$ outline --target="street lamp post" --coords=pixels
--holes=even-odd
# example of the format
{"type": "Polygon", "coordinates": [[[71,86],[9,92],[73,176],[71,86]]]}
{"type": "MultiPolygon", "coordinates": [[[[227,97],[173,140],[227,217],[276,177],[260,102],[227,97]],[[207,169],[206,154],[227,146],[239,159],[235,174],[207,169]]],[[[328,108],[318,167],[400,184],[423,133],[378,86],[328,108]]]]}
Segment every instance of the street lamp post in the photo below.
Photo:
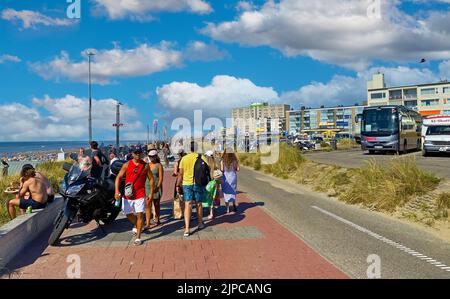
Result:
{"type": "Polygon", "coordinates": [[[89,102],[89,114],[88,118],[89,130],[89,141],[90,143],[93,139],[92,128],[92,97],[91,78],[91,57],[95,55],[96,54],[91,51],[86,52],[86,54],[87,56],[88,54],[88,67],[89,69],[88,74],[89,80],[88,84],[89,102]]]}
{"type": "Polygon", "coordinates": [[[120,145],[120,127],[124,125],[121,123],[120,122],[120,106],[123,105],[123,104],[118,101],[117,100],[116,109],[116,123],[113,124],[114,127],[116,127],[116,149],[119,149],[120,145]]]}

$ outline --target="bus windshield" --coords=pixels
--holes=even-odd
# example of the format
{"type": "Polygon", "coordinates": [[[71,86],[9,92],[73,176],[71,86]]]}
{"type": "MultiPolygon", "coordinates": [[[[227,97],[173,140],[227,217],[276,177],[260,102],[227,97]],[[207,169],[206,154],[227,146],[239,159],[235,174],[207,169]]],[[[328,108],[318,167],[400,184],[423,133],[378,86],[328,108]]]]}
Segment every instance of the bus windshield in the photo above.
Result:
{"type": "Polygon", "coordinates": [[[427,135],[450,135],[450,126],[432,126],[427,129],[427,135]]]}
{"type": "Polygon", "coordinates": [[[396,112],[391,108],[387,109],[368,109],[363,112],[362,123],[362,128],[363,134],[368,135],[390,135],[398,133],[398,117],[396,112]]]}

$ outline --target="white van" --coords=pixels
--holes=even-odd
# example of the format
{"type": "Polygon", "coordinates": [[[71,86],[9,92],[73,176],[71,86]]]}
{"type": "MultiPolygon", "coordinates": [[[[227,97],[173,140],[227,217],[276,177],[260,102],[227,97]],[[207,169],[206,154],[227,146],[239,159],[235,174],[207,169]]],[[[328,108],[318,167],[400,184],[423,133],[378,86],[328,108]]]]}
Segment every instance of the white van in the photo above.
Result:
{"type": "Polygon", "coordinates": [[[422,152],[423,156],[427,156],[428,153],[450,153],[450,116],[431,116],[423,119],[422,136],[423,143],[422,152]]]}

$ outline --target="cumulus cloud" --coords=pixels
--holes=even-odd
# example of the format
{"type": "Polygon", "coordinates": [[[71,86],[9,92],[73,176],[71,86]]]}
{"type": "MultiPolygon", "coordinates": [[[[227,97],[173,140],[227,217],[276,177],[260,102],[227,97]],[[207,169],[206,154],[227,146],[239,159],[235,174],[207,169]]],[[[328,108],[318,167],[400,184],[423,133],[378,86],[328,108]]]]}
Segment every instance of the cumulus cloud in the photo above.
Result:
{"type": "Polygon", "coordinates": [[[45,26],[50,27],[54,26],[58,27],[65,26],[70,26],[76,24],[77,22],[76,20],[65,18],[53,18],[43,14],[39,12],[28,10],[20,10],[20,11],[9,8],[2,10],[0,14],[1,18],[8,21],[20,23],[21,30],[30,28],[35,29],[39,26],[45,26]]]}
{"type": "Polygon", "coordinates": [[[5,55],[0,55],[0,64],[7,62],[14,62],[16,63],[21,61],[21,59],[19,57],[7,54],[3,54],[5,55]]]}
{"type": "MultiPolygon", "coordinates": [[[[171,44],[164,41],[158,45],[154,46],[143,44],[133,49],[122,49],[118,47],[110,50],[99,50],[93,58],[91,65],[92,82],[96,83],[105,84],[111,83],[111,78],[120,77],[130,77],[146,75],[166,70],[172,67],[181,66],[182,56],[181,52],[172,49],[171,44]]],[[[68,53],[63,51],[60,55],[48,62],[38,62],[30,64],[31,69],[46,80],[53,79],[58,80],[65,78],[73,81],[84,82],[88,81],[88,62],[86,58],[79,62],[75,62],[71,60],[68,53]]],[[[81,53],[82,57],[86,51],[86,50],[81,53]]]]}
{"type": "Polygon", "coordinates": [[[422,16],[410,16],[398,8],[400,1],[380,0],[381,6],[373,11],[370,2],[358,0],[333,1],[325,0],[287,0],[275,1],[269,0],[258,9],[250,10],[244,10],[235,20],[218,23],[210,23],[202,29],[203,33],[217,40],[249,46],[269,46],[280,50],[287,56],[308,56],[320,61],[350,68],[361,72],[368,68],[374,60],[405,62],[417,61],[425,56],[428,60],[441,60],[450,58],[450,13],[446,11],[433,11],[422,16]]]}
{"type": "Polygon", "coordinates": [[[258,86],[248,79],[232,77],[234,76],[219,75],[214,77],[209,85],[201,86],[196,83],[186,82],[174,82],[157,88],[157,96],[161,105],[177,115],[192,111],[196,109],[202,109],[205,114],[220,117],[229,116],[231,107],[244,106],[256,101],[278,101],[279,97],[276,91],[270,87],[262,87],[258,86]]]}
{"type": "Polygon", "coordinates": [[[109,18],[114,20],[128,18],[139,21],[148,21],[153,19],[152,15],[156,13],[167,12],[180,12],[185,11],[197,14],[207,14],[211,13],[213,9],[209,3],[203,0],[150,0],[152,1],[144,0],[92,0],[95,4],[94,10],[94,14],[99,15],[107,15],[109,18]]]}
{"type": "Polygon", "coordinates": [[[314,82],[301,86],[295,90],[277,92],[273,87],[259,87],[249,79],[244,79],[225,75],[215,76],[210,84],[203,86],[190,82],[173,82],[157,88],[157,96],[160,103],[166,110],[167,118],[185,116],[192,119],[194,109],[201,109],[206,116],[228,117],[232,108],[244,107],[255,101],[266,101],[272,103],[285,103],[297,108],[301,106],[316,107],[323,105],[329,106],[361,104],[367,100],[367,80],[371,79],[372,75],[379,71],[385,74],[385,79],[387,86],[401,86],[437,82],[442,78],[446,78],[445,72],[450,75],[450,62],[446,61],[440,64],[440,72],[434,72],[428,68],[414,68],[406,66],[390,67],[374,67],[357,73],[353,76],[336,75],[326,82],[314,82]]]}
{"type": "Polygon", "coordinates": [[[252,3],[254,2],[248,1],[238,1],[238,3],[236,5],[236,10],[241,11],[247,11],[256,9],[256,6],[252,3]]]}
{"type": "MultiPolygon", "coordinates": [[[[52,98],[47,95],[42,98],[33,98],[30,105],[26,105],[17,103],[4,104],[0,105],[0,118],[3,122],[2,129],[0,133],[0,140],[16,141],[47,140],[79,140],[85,138],[88,134],[87,124],[88,112],[88,100],[83,98],[78,98],[72,95],[67,95],[61,98],[52,98]]],[[[115,121],[115,105],[116,101],[112,99],[103,99],[99,100],[93,100],[93,121],[94,135],[108,136],[113,137],[115,128],[111,126],[115,121]]],[[[125,125],[123,128],[123,133],[145,131],[141,122],[135,119],[139,119],[139,115],[137,111],[125,104],[121,109],[125,125]]]]}
{"type": "Polygon", "coordinates": [[[319,104],[328,106],[343,105],[352,105],[356,103],[360,104],[367,99],[367,80],[370,80],[374,73],[379,72],[385,74],[386,86],[399,86],[420,84],[437,82],[444,77],[445,68],[450,66],[447,62],[441,64],[441,70],[439,74],[427,68],[413,68],[405,66],[391,67],[374,67],[362,72],[357,73],[356,76],[347,76],[335,75],[329,82],[312,82],[309,84],[301,87],[297,90],[282,93],[281,97],[284,102],[296,105],[315,107],[319,104]]]}
{"type": "Polygon", "coordinates": [[[203,42],[199,41],[194,41],[189,43],[185,51],[184,56],[185,59],[195,61],[205,61],[205,62],[224,59],[230,56],[228,52],[224,50],[220,50],[216,45],[212,44],[207,44],[203,42]]]}

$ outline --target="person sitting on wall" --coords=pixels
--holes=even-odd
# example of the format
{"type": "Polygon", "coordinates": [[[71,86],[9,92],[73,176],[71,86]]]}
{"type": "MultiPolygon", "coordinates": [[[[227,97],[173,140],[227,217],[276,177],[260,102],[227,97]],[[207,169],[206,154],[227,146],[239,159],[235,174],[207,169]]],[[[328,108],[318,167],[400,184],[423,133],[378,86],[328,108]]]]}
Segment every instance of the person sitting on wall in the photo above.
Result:
{"type": "Polygon", "coordinates": [[[48,198],[47,192],[47,188],[44,182],[40,179],[36,178],[36,172],[34,168],[32,168],[25,170],[21,179],[21,188],[15,199],[8,201],[8,211],[9,215],[13,220],[16,216],[16,207],[19,207],[23,215],[29,206],[33,209],[42,209],[46,207],[48,198]],[[28,192],[30,196],[27,200],[25,197],[28,192]]]}

